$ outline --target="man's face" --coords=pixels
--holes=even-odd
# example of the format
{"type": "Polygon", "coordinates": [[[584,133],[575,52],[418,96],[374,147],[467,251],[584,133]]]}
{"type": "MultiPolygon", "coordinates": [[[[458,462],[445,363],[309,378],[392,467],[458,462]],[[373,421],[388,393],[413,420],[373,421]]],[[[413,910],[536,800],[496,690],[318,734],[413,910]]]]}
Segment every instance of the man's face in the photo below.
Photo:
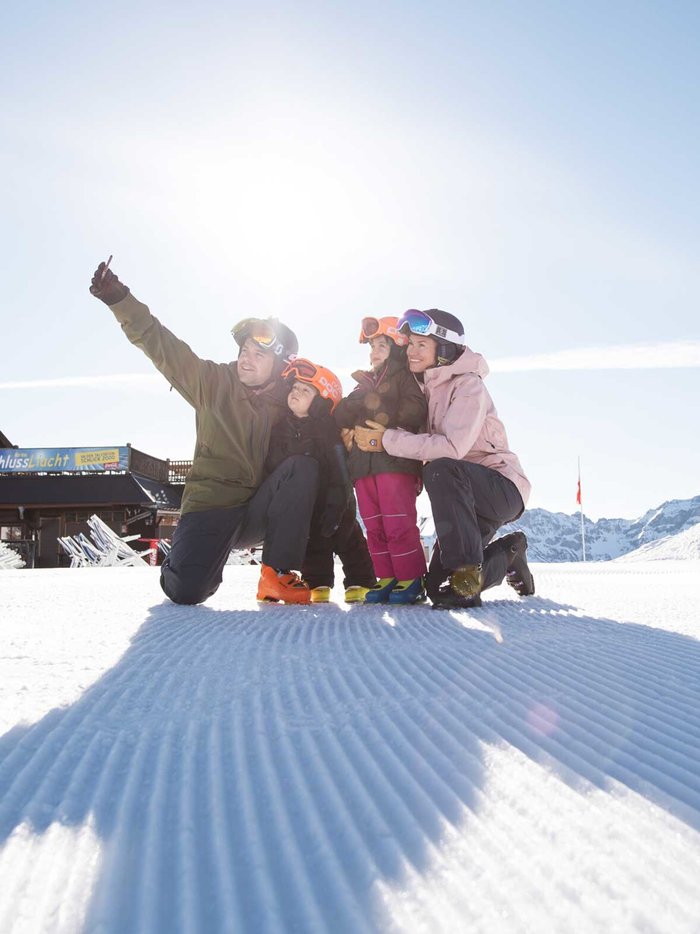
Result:
{"type": "Polygon", "coordinates": [[[240,350],[237,362],[237,372],[242,384],[249,387],[255,387],[264,385],[269,381],[272,375],[274,364],[274,354],[269,350],[264,349],[251,339],[247,338],[240,350]]]}
{"type": "Polygon", "coordinates": [[[407,355],[409,370],[413,373],[420,373],[424,372],[429,368],[435,366],[437,359],[437,343],[432,337],[412,334],[409,337],[409,345],[407,349],[407,355]]]}

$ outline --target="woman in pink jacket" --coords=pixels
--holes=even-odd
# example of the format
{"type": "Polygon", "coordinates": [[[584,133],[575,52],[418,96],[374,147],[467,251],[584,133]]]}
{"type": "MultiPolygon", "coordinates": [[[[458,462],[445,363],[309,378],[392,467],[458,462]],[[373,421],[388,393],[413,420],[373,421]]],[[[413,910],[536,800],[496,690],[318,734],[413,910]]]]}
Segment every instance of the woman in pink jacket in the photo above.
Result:
{"type": "Polygon", "coordinates": [[[426,581],[428,595],[436,608],[455,608],[481,606],[480,592],[501,583],[505,577],[520,596],[534,594],[534,581],[526,561],[527,539],[521,531],[491,541],[499,528],[522,515],[531,488],[516,455],[509,450],[506,433],[483,381],[489,370],[484,358],[466,347],[463,326],[455,316],[440,310],[421,311],[410,309],[399,319],[398,328],[409,337],[408,366],[422,385],[428,404],[428,432],[416,434],[398,429],[387,429],[375,422],[367,422],[368,428],[355,430],[355,439],[361,450],[386,450],[390,455],[424,461],[423,480],[431,502],[437,538],[426,581]]]}

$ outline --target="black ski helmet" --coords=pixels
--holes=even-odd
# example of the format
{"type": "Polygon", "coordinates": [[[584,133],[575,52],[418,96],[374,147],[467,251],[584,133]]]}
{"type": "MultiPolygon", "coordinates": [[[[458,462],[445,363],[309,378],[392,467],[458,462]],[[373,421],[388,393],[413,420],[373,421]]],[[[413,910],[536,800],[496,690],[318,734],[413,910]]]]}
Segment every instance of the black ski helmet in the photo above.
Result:
{"type": "Polygon", "coordinates": [[[233,328],[231,333],[240,349],[247,339],[251,338],[263,348],[271,350],[274,354],[273,376],[278,376],[290,361],[298,352],[298,341],[293,331],[274,317],[265,318],[247,318],[237,323],[233,328]],[[261,333],[256,335],[256,329],[261,333]]]}
{"type": "MultiPolygon", "coordinates": [[[[437,344],[437,359],[436,366],[446,366],[452,364],[460,357],[464,350],[464,327],[458,318],[450,313],[439,309],[429,309],[422,312],[432,320],[434,326],[424,333],[433,338],[437,344]]],[[[409,323],[405,322],[401,327],[402,332],[412,332],[409,323]]],[[[404,314],[409,315],[412,309],[404,314]]],[[[420,333],[417,330],[412,333],[420,333]]]]}

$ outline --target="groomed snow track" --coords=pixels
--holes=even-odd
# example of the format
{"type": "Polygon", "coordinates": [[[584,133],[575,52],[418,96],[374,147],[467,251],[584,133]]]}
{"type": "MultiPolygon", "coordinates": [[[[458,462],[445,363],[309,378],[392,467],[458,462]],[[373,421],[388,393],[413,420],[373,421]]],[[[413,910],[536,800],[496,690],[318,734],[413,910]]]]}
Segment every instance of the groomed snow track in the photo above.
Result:
{"type": "Polygon", "coordinates": [[[663,567],[545,566],[536,570],[539,596],[520,600],[503,587],[480,610],[448,614],[424,608],[260,607],[253,602],[256,568],[227,568],[224,585],[208,606],[189,608],[162,602],[153,570],[8,571],[0,579],[4,722],[0,750],[0,932],[77,931],[122,932],[443,931],[700,931],[700,628],[694,608],[698,563],[664,562],[663,567]]]}

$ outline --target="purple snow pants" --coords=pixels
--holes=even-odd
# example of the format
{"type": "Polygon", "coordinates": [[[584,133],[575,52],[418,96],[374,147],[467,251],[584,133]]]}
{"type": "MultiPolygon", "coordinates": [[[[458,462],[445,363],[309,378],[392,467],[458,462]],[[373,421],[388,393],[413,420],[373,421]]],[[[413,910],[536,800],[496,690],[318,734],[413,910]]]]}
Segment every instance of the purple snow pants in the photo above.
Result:
{"type": "Polygon", "coordinates": [[[404,473],[381,473],[360,478],[354,482],[359,510],[367,531],[367,542],[377,577],[410,580],[426,574],[426,563],[417,523],[416,502],[418,477],[404,473]]]}

